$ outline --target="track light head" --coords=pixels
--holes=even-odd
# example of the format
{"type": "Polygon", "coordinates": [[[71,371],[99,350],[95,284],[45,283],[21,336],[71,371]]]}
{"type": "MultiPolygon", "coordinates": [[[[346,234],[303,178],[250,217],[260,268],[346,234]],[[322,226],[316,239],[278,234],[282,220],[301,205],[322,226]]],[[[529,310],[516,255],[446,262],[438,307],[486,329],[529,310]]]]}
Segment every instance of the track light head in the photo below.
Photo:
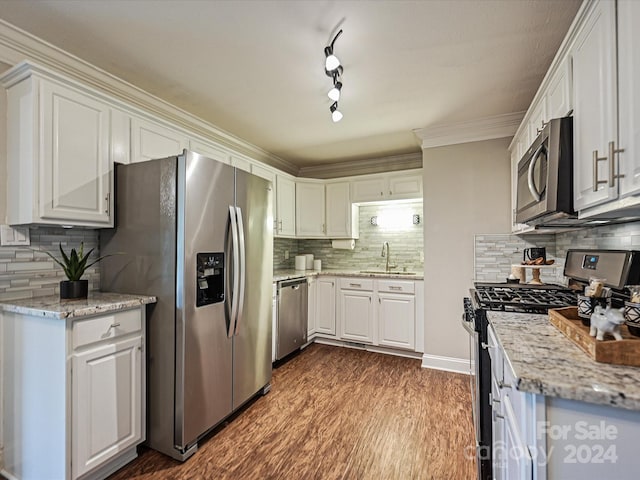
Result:
{"type": "Polygon", "coordinates": [[[330,106],[330,109],[332,117],[333,123],[338,122],[343,118],[343,114],[337,109],[338,105],[337,101],[330,106]]]}
{"type": "Polygon", "coordinates": [[[336,70],[341,64],[339,59],[334,55],[333,50],[334,44],[339,35],[343,32],[340,30],[335,36],[332,41],[330,45],[325,47],[324,52],[326,57],[325,64],[325,70],[328,72],[332,72],[336,70]]]}
{"type": "Polygon", "coordinates": [[[342,86],[342,83],[338,81],[334,84],[333,88],[329,90],[328,94],[327,94],[330,99],[334,101],[338,101],[339,100],[342,86]]]}

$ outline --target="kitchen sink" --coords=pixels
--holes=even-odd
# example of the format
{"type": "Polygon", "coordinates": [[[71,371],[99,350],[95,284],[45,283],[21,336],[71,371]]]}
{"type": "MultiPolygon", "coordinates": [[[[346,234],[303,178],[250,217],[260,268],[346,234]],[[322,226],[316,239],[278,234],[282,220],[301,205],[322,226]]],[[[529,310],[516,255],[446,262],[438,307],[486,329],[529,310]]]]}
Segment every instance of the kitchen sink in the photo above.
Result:
{"type": "Polygon", "coordinates": [[[392,275],[414,275],[417,273],[413,272],[391,271],[387,272],[388,271],[377,270],[363,270],[358,273],[371,274],[392,275]]]}

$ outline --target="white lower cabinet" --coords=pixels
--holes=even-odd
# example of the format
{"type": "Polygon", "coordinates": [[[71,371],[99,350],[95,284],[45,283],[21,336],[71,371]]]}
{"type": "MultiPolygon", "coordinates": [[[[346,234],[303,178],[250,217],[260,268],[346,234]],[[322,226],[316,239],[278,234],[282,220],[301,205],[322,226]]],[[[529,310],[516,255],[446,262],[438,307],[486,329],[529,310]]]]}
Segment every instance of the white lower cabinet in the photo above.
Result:
{"type": "Polygon", "coordinates": [[[144,351],[145,305],[137,308],[100,315],[65,320],[32,315],[3,312],[2,317],[2,381],[4,460],[4,471],[10,478],[27,479],[58,479],[65,480],[105,478],[116,470],[136,457],[136,446],[145,440],[145,372],[144,351]]]}
{"type": "Polygon", "coordinates": [[[415,346],[415,296],[406,294],[386,293],[378,292],[378,344],[382,346],[414,350],[415,346]]]}
{"type": "Polygon", "coordinates": [[[72,362],[72,404],[74,408],[72,419],[72,478],[77,478],[99,466],[115,455],[139,443],[143,437],[141,429],[142,425],[142,336],[106,344],[93,349],[74,355],[72,362]]]}
{"type": "Polygon", "coordinates": [[[307,334],[307,338],[309,341],[316,332],[317,314],[317,278],[309,277],[308,280],[308,313],[307,334]]]}
{"type": "Polygon", "coordinates": [[[316,315],[315,319],[316,325],[316,333],[333,336],[336,336],[336,278],[321,276],[317,278],[316,295],[316,315]]]}
{"type": "Polygon", "coordinates": [[[361,281],[353,279],[341,279],[340,285],[339,302],[339,322],[341,326],[341,339],[364,343],[374,343],[375,319],[373,301],[373,282],[369,280],[361,281]]]}

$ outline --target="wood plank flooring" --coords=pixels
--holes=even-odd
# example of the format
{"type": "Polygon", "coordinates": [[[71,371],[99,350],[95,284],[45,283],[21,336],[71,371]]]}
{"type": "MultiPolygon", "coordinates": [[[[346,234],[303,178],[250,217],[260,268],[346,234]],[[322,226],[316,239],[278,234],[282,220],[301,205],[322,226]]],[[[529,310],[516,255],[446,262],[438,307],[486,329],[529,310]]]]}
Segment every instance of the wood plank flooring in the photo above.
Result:
{"type": "Polygon", "coordinates": [[[358,350],[314,344],[274,371],[271,392],[257,400],[231,422],[200,443],[197,453],[183,464],[144,447],[139,458],[112,476],[109,480],[204,479],[363,479],[449,479],[462,480],[475,478],[475,461],[464,454],[475,451],[468,376],[420,368],[420,361],[358,350]]]}

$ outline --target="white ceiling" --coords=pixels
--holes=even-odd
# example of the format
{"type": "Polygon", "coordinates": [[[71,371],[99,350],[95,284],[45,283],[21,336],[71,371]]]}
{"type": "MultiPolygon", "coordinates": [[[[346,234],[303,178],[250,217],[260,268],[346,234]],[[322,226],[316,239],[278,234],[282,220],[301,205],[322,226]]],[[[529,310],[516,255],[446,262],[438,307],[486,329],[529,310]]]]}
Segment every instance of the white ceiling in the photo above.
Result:
{"type": "Polygon", "coordinates": [[[582,0],[425,0],[421,1],[253,0],[95,0],[91,1],[63,0],[0,0],[1,18],[272,153],[301,166],[379,157],[419,151],[419,142],[411,130],[526,110],[582,0]],[[324,73],[324,49],[339,26],[344,30],[334,47],[344,66],[342,97],[339,104],[345,119],[335,124],[331,121],[326,93],[332,82],[324,73]]]}

